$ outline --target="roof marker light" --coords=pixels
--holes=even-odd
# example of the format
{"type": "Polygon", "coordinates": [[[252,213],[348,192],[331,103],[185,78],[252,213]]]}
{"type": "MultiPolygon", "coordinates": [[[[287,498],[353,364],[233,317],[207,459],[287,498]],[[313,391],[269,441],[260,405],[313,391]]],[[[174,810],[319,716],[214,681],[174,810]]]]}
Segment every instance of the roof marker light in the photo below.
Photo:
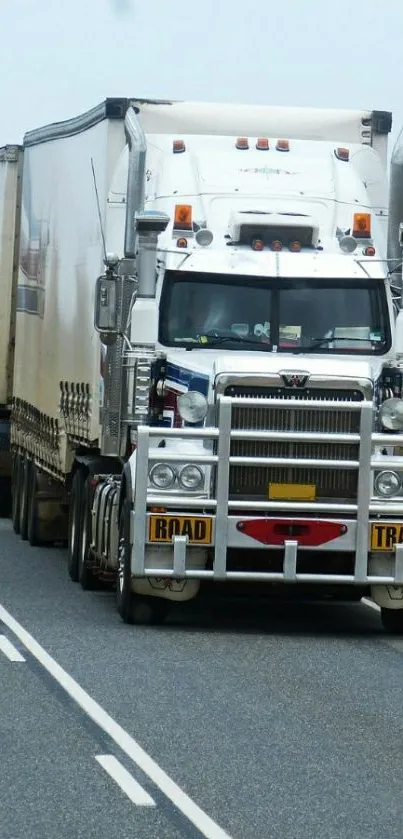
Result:
{"type": "Polygon", "coordinates": [[[271,250],[274,251],[281,251],[283,247],[283,245],[281,241],[279,240],[274,240],[271,244],[271,250]]]}
{"type": "Polygon", "coordinates": [[[236,148],[241,150],[245,149],[249,149],[249,142],[247,137],[238,137],[236,141],[236,148]]]}
{"type": "Polygon", "coordinates": [[[174,223],[173,227],[177,230],[192,230],[192,205],[185,205],[177,204],[175,206],[174,223]]]}
{"type": "Polygon", "coordinates": [[[276,150],[284,152],[288,152],[290,149],[289,140],[283,139],[278,139],[276,145],[276,150]]]}
{"type": "Polygon", "coordinates": [[[293,241],[291,242],[290,242],[288,247],[289,247],[290,252],[300,252],[301,250],[301,243],[297,241],[293,241]]]}
{"type": "Polygon", "coordinates": [[[353,228],[352,235],[360,239],[367,238],[371,238],[371,214],[367,213],[355,213],[353,219],[353,228]]]}
{"type": "Polygon", "coordinates": [[[376,254],[376,250],[374,246],[369,246],[364,249],[363,250],[363,254],[366,256],[373,256],[376,254]]]}
{"type": "Polygon", "coordinates": [[[269,142],[268,138],[262,137],[261,137],[257,139],[256,145],[256,149],[259,150],[269,150],[269,142]]]}
{"type": "Polygon", "coordinates": [[[176,243],[176,244],[178,248],[187,248],[188,244],[187,239],[183,237],[180,238],[179,237],[176,243]]]}
{"type": "Polygon", "coordinates": [[[173,153],[181,153],[185,152],[186,148],[184,141],[180,139],[175,139],[177,140],[173,140],[173,153]]]}
{"type": "Polygon", "coordinates": [[[254,251],[263,251],[264,249],[264,241],[260,239],[254,239],[252,242],[251,246],[254,251]]]}
{"type": "Polygon", "coordinates": [[[339,147],[333,151],[337,159],[341,161],[349,161],[350,154],[350,150],[346,148],[339,147]]]}

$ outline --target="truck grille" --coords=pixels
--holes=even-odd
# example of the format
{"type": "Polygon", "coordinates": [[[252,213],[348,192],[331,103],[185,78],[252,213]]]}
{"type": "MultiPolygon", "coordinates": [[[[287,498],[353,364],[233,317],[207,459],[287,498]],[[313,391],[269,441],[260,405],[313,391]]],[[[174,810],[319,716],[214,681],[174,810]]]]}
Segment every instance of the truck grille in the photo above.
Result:
{"type": "MultiPolygon", "coordinates": [[[[284,399],[284,408],[270,407],[234,407],[232,411],[232,429],[262,430],[340,433],[359,433],[360,420],[359,413],[343,410],[343,402],[363,401],[363,394],[356,390],[330,390],[311,388],[300,390],[286,390],[276,387],[259,388],[231,385],[225,389],[225,396],[284,399]],[[287,399],[303,399],[340,401],[340,409],[321,410],[309,409],[294,410],[286,407],[287,399]]],[[[297,467],[274,467],[232,466],[230,472],[230,498],[252,498],[261,497],[267,499],[269,483],[292,483],[315,484],[317,500],[336,499],[350,500],[357,497],[358,471],[297,467]]],[[[311,442],[253,441],[231,441],[231,456],[350,460],[358,459],[358,445],[326,443],[311,442]]]]}

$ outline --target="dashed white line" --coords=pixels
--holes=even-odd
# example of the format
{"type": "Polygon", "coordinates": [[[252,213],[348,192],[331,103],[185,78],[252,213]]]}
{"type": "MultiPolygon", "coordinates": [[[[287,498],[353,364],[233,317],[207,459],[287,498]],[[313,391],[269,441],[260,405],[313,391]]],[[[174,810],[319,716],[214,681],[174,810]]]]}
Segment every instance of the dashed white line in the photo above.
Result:
{"type": "Polygon", "coordinates": [[[229,835],[192,800],[130,735],[56,662],[34,638],[4,607],[0,605],[0,619],[19,640],[31,654],[81,708],[149,778],[155,785],[172,803],[199,831],[207,839],[232,839],[229,835]]]}
{"type": "Polygon", "coordinates": [[[141,786],[118,760],[113,755],[97,755],[96,760],[136,806],[155,806],[155,802],[151,797],[141,786]]]}
{"type": "Polygon", "coordinates": [[[25,659],[16,648],[9,640],[6,636],[0,634],[0,650],[10,661],[15,662],[24,662],[25,659]]]}
{"type": "Polygon", "coordinates": [[[382,611],[381,610],[379,606],[373,601],[367,598],[362,598],[361,603],[362,601],[362,604],[378,612],[382,611]]]}

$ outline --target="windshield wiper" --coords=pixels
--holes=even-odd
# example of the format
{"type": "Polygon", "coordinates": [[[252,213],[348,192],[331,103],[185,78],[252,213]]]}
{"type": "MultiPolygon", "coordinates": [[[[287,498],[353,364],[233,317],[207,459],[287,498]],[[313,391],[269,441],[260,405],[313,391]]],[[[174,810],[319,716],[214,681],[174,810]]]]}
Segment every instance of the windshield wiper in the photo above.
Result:
{"type": "Polygon", "coordinates": [[[292,352],[295,354],[302,354],[312,352],[316,349],[333,342],[352,342],[356,343],[360,342],[373,345],[374,344],[383,344],[384,340],[371,341],[371,339],[354,337],[336,337],[332,336],[330,337],[312,338],[312,343],[305,347],[300,347],[292,352]]]}
{"type": "Polygon", "coordinates": [[[263,351],[271,351],[271,344],[262,343],[260,340],[252,338],[248,338],[234,334],[235,335],[204,335],[200,337],[204,339],[185,347],[188,352],[195,349],[202,349],[215,347],[227,342],[234,343],[241,343],[247,346],[259,347],[263,351]]]}

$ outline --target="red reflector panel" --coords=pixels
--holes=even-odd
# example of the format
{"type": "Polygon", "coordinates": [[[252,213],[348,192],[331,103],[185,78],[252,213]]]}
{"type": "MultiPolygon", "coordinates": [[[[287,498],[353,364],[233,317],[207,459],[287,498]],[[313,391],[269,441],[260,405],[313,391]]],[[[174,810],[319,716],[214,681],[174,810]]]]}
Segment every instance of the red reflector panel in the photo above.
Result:
{"type": "Polygon", "coordinates": [[[317,547],[333,540],[347,533],[347,527],[339,523],[325,520],[298,520],[294,519],[286,520],[269,519],[259,518],[259,519],[237,522],[237,529],[246,535],[264,544],[271,545],[282,545],[287,540],[296,540],[300,546],[309,547],[317,547]]]}

